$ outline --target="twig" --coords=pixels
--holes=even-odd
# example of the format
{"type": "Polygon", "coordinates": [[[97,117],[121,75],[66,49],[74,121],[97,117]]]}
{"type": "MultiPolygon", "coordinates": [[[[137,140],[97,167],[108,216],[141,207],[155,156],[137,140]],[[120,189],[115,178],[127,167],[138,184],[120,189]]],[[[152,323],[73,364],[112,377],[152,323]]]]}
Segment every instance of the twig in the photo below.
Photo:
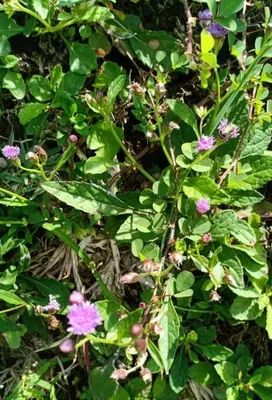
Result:
{"type": "Polygon", "coordinates": [[[193,33],[192,20],[192,16],[188,2],[188,0],[184,0],[184,5],[185,11],[187,18],[187,30],[188,38],[187,49],[187,53],[190,57],[192,55],[193,51],[193,33]]]}

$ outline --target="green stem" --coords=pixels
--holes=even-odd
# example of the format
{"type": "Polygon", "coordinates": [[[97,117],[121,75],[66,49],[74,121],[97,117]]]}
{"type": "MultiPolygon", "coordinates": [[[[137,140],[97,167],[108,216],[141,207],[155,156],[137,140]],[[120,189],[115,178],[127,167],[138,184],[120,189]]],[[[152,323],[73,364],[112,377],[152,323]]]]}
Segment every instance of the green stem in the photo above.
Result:
{"type": "Polygon", "coordinates": [[[221,102],[221,90],[220,79],[217,68],[214,70],[216,79],[217,94],[216,105],[214,111],[214,116],[216,116],[218,112],[221,102]]]}
{"type": "Polygon", "coordinates": [[[92,335],[87,335],[86,337],[79,342],[77,343],[76,348],[78,348],[82,346],[87,342],[89,341],[92,342],[101,343],[110,345],[114,345],[120,347],[127,347],[128,345],[129,344],[125,344],[119,343],[114,340],[107,339],[96,337],[92,335]]]}
{"type": "Polygon", "coordinates": [[[68,147],[62,155],[56,166],[48,178],[46,178],[47,181],[51,181],[54,177],[55,175],[65,163],[70,157],[72,154],[75,147],[75,145],[69,143],[68,147]]]}
{"type": "Polygon", "coordinates": [[[36,13],[35,12],[24,7],[18,2],[18,4],[16,8],[15,9],[16,11],[23,12],[32,16],[41,22],[46,28],[50,30],[51,26],[41,17],[36,13]]]}
{"type": "Polygon", "coordinates": [[[126,155],[129,160],[134,167],[140,172],[150,181],[153,183],[156,181],[143,167],[139,164],[129,152],[116,132],[111,122],[108,118],[108,116],[104,115],[105,120],[115,139],[118,143],[121,148],[126,155]]]}
{"type": "Polygon", "coordinates": [[[0,187],[0,192],[4,193],[12,197],[15,197],[23,201],[27,201],[28,203],[28,199],[24,198],[26,197],[21,196],[16,193],[10,191],[6,189],[0,187]]]}
{"type": "Polygon", "coordinates": [[[159,104],[159,100],[160,100],[156,95],[156,102],[154,110],[156,120],[158,128],[161,146],[166,157],[170,165],[173,165],[173,162],[166,147],[164,142],[165,136],[162,131],[162,127],[161,125],[159,111],[158,112],[159,104]]]}
{"type": "Polygon", "coordinates": [[[19,166],[19,168],[25,171],[36,174],[41,175],[41,174],[40,170],[32,169],[21,166],[19,166]]]}
{"type": "Polygon", "coordinates": [[[199,310],[187,308],[183,307],[175,306],[176,309],[183,311],[193,312],[198,313],[203,313],[210,314],[213,312],[211,311],[199,310]]]}
{"type": "Polygon", "coordinates": [[[14,311],[27,306],[25,305],[27,304],[21,304],[19,305],[8,309],[2,310],[1,309],[0,314],[4,314],[5,313],[14,311]]]}
{"type": "Polygon", "coordinates": [[[40,173],[44,181],[49,181],[49,178],[46,177],[44,170],[42,165],[38,165],[39,169],[40,169],[40,173]]]}

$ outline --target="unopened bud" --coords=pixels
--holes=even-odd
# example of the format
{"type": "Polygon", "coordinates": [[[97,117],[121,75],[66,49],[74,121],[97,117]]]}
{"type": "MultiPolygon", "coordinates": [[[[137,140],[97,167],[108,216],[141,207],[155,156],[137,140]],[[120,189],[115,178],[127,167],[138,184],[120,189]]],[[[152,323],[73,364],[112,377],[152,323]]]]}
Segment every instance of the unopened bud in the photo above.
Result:
{"type": "Polygon", "coordinates": [[[144,382],[147,383],[152,382],[152,374],[150,370],[146,368],[144,368],[142,369],[140,374],[144,382]]]}
{"type": "Polygon", "coordinates": [[[203,243],[204,244],[208,244],[211,240],[211,233],[205,233],[207,234],[203,234],[201,235],[201,239],[203,243]]]}
{"type": "Polygon", "coordinates": [[[34,148],[35,151],[38,156],[40,161],[43,163],[45,163],[46,162],[48,157],[47,158],[47,154],[46,152],[41,146],[35,145],[34,148]]]}
{"type": "Polygon", "coordinates": [[[31,152],[29,152],[26,154],[26,158],[31,161],[32,164],[37,165],[39,164],[39,158],[37,154],[36,153],[29,151],[31,152]]]}
{"type": "Polygon", "coordinates": [[[78,137],[74,134],[72,134],[69,136],[69,140],[67,140],[71,143],[75,143],[74,144],[78,141],[78,137]]]}
{"type": "Polygon", "coordinates": [[[148,259],[147,259],[143,261],[143,270],[147,272],[152,272],[154,268],[154,262],[152,260],[148,259]]]}
{"type": "Polygon", "coordinates": [[[157,96],[161,97],[165,95],[167,91],[165,85],[162,83],[157,83],[155,87],[155,92],[157,96]]]}
{"type": "Polygon", "coordinates": [[[155,335],[159,335],[162,331],[162,327],[157,323],[154,323],[150,325],[150,329],[153,334],[155,335]]]}
{"type": "Polygon", "coordinates": [[[212,290],[210,293],[210,301],[219,302],[220,302],[221,298],[221,297],[216,290],[212,290]]]}
{"type": "Polygon", "coordinates": [[[73,291],[69,298],[69,302],[72,304],[80,304],[84,301],[84,297],[83,294],[77,291],[73,291]]]}
{"type": "Polygon", "coordinates": [[[118,369],[117,369],[111,374],[111,378],[116,380],[120,380],[125,379],[128,375],[128,371],[126,369],[122,368],[118,369]]]}
{"type": "Polygon", "coordinates": [[[138,339],[135,344],[135,348],[139,351],[138,352],[142,353],[146,351],[147,345],[146,339],[138,339]]]}
{"type": "Polygon", "coordinates": [[[171,131],[175,129],[179,130],[178,129],[180,128],[178,124],[173,121],[171,121],[170,123],[169,121],[168,127],[170,131],[171,129],[171,131]]]}
{"type": "Polygon", "coordinates": [[[73,351],[74,349],[74,341],[71,339],[65,339],[65,340],[61,342],[59,347],[62,352],[65,353],[69,353],[73,351]]]}
{"type": "Polygon", "coordinates": [[[237,286],[236,282],[232,275],[228,273],[224,275],[223,280],[226,284],[229,284],[233,286],[237,286]]]}
{"type": "Polygon", "coordinates": [[[138,336],[142,335],[143,331],[143,325],[141,324],[134,324],[131,329],[131,334],[134,336],[138,336]]]}
{"type": "Polygon", "coordinates": [[[139,304],[139,308],[144,309],[146,308],[146,304],[144,302],[140,302],[139,304]]]}
{"type": "Polygon", "coordinates": [[[132,82],[128,87],[131,93],[138,94],[136,95],[142,96],[144,94],[144,90],[138,82],[132,82]]]}
{"type": "Polygon", "coordinates": [[[120,283],[125,284],[132,284],[137,282],[139,278],[139,275],[136,273],[131,272],[131,273],[126,274],[121,277],[120,279],[120,283]]]}
{"type": "Polygon", "coordinates": [[[171,263],[177,266],[179,266],[184,262],[182,261],[186,260],[186,257],[181,254],[181,253],[177,251],[172,251],[174,252],[169,253],[169,258],[171,263]]]}

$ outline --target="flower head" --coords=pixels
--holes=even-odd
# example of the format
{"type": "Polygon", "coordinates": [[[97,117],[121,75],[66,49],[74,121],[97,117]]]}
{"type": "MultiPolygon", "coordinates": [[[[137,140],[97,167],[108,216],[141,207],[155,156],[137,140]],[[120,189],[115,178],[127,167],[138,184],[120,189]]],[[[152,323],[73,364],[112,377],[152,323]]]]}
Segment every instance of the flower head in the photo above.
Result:
{"type": "Polygon", "coordinates": [[[74,341],[71,339],[66,339],[61,342],[59,347],[60,349],[63,353],[69,353],[73,351],[74,349],[74,341]]]}
{"type": "Polygon", "coordinates": [[[152,374],[150,370],[146,368],[143,368],[140,373],[141,376],[144,382],[147,383],[152,382],[152,374]]]}
{"type": "Polygon", "coordinates": [[[169,254],[169,258],[172,264],[177,265],[175,266],[179,266],[184,262],[182,261],[186,260],[186,257],[182,255],[179,251],[174,251],[170,253],[169,254]]]}
{"type": "Polygon", "coordinates": [[[221,298],[221,297],[216,290],[212,290],[210,293],[210,301],[220,302],[221,298]]]}
{"type": "Polygon", "coordinates": [[[53,295],[49,295],[49,301],[48,305],[42,307],[42,311],[46,311],[50,313],[53,313],[59,310],[60,310],[60,305],[58,301],[57,301],[53,295]]]}
{"type": "Polygon", "coordinates": [[[69,302],[72,304],[81,304],[84,300],[84,295],[83,297],[82,293],[75,291],[73,291],[69,298],[69,302]]]}
{"type": "Polygon", "coordinates": [[[214,137],[212,136],[208,136],[202,135],[200,139],[199,139],[197,143],[196,150],[197,152],[202,151],[206,151],[212,149],[214,145],[215,141],[214,137]]]}
{"type": "Polygon", "coordinates": [[[17,146],[13,146],[7,145],[2,149],[2,153],[4,157],[10,160],[15,160],[19,157],[20,153],[20,148],[17,146]]]}
{"type": "Polygon", "coordinates": [[[34,146],[34,151],[35,151],[39,158],[42,162],[43,163],[45,163],[46,162],[48,157],[46,152],[41,146],[37,145],[34,146]]]}
{"type": "Polygon", "coordinates": [[[39,159],[37,154],[31,151],[26,154],[26,158],[31,161],[34,165],[37,165],[39,163],[39,159]]]}
{"type": "Polygon", "coordinates": [[[228,123],[230,122],[226,119],[223,119],[218,126],[219,136],[222,139],[227,140],[231,138],[235,138],[239,136],[239,130],[238,126],[232,123],[228,123]]]}
{"type": "Polygon", "coordinates": [[[210,207],[209,200],[204,198],[200,199],[196,202],[196,207],[198,212],[201,214],[207,213],[210,209],[210,207]]]}
{"type": "Polygon", "coordinates": [[[201,239],[203,244],[208,244],[211,240],[212,236],[211,238],[211,233],[206,233],[201,235],[201,239]]]}
{"type": "Polygon", "coordinates": [[[130,91],[130,92],[140,96],[144,95],[144,90],[140,84],[138,82],[134,81],[128,86],[128,88],[130,91]]]}
{"type": "Polygon", "coordinates": [[[74,134],[71,134],[69,137],[69,142],[74,143],[76,143],[78,141],[78,137],[74,134]]]}
{"type": "Polygon", "coordinates": [[[97,326],[102,325],[102,320],[95,305],[92,304],[88,301],[77,304],[73,304],[69,309],[68,315],[67,315],[69,322],[70,327],[66,331],[71,332],[77,335],[83,335],[94,332],[97,326]]]}
{"type": "Polygon", "coordinates": [[[201,11],[198,13],[198,17],[200,21],[206,21],[211,20],[213,16],[212,12],[208,9],[204,9],[206,10],[201,11]]]}
{"type": "Polygon", "coordinates": [[[215,22],[213,22],[207,29],[207,30],[213,37],[218,38],[222,38],[226,36],[228,34],[229,30],[225,28],[221,25],[215,22]]]}

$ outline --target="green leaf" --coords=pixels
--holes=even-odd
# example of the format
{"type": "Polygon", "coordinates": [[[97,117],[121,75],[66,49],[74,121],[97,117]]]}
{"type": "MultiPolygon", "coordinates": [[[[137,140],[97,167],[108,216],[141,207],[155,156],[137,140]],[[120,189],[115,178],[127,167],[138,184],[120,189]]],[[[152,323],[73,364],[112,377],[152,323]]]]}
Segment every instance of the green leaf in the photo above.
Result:
{"type": "Polygon", "coordinates": [[[109,191],[98,185],[93,183],[77,182],[70,182],[67,181],[63,182],[45,182],[41,184],[42,188],[55,197],[67,204],[77,209],[88,213],[95,214],[101,213],[103,215],[113,215],[123,213],[130,213],[132,212],[127,205],[117,198],[109,191]]]}
{"type": "Polygon", "coordinates": [[[234,206],[236,207],[245,208],[249,206],[251,206],[260,202],[265,198],[262,194],[255,190],[247,190],[229,189],[225,189],[225,191],[230,197],[229,204],[234,206]]]}
{"type": "Polygon", "coordinates": [[[243,0],[221,0],[220,5],[220,16],[221,14],[224,18],[225,17],[229,15],[232,15],[239,11],[243,8],[243,0]]]}
{"type": "Polygon", "coordinates": [[[111,83],[108,89],[108,95],[109,101],[112,105],[113,104],[118,95],[123,88],[126,81],[126,75],[120,75],[111,83]]]}
{"type": "Polygon", "coordinates": [[[117,391],[115,395],[108,400],[130,400],[129,394],[128,393],[123,387],[119,386],[117,391]]]}
{"type": "Polygon", "coordinates": [[[4,301],[9,304],[16,305],[21,305],[26,304],[23,300],[13,293],[4,290],[0,290],[0,299],[4,301]]]}
{"type": "Polygon", "coordinates": [[[33,6],[36,12],[44,19],[46,19],[47,16],[49,11],[50,3],[49,5],[49,0],[32,0],[33,6]]]}
{"type": "Polygon", "coordinates": [[[92,388],[92,393],[94,397],[95,398],[99,400],[108,400],[113,397],[116,393],[118,388],[118,383],[114,380],[110,378],[110,375],[113,370],[109,364],[106,369],[100,368],[96,368],[91,371],[90,378],[90,385],[92,388]],[[111,371],[110,373],[108,372],[111,371]]]}
{"type": "Polygon", "coordinates": [[[245,221],[238,219],[237,219],[235,223],[231,228],[230,226],[230,233],[239,241],[244,244],[252,246],[256,243],[256,237],[254,231],[245,221]]]}
{"type": "Polygon", "coordinates": [[[47,107],[47,105],[46,104],[36,103],[27,103],[21,108],[18,115],[19,115],[19,120],[22,125],[25,125],[44,111],[47,107]]]}
{"type": "MultiPolygon", "coordinates": [[[[272,307],[271,303],[269,303],[266,309],[266,330],[268,334],[269,339],[272,339],[272,307]]],[[[271,380],[271,387],[272,385],[272,378],[271,380]]],[[[270,376],[272,376],[271,374],[270,376]]]]}
{"type": "Polygon", "coordinates": [[[228,187],[232,189],[239,189],[241,188],[250,190],[253,189],[258,189],[271,180],[272,172],[272,157],[269,155],[256,155],[254,156],[249,156],[243,159],[243,164],[249,164],[251,168],[251,171],[242,177],[239,181],[235,181],[230,179],[229,182],[228,187]]]}
{"type": "Polygon", "coordinates": [[[4,77],[3,81],[2,86],[10,91],[15,98],[19,99],[19,100],[24,98],[26,91],[26,86],[22,77],[20,73],[16,73],[11,71],[8,71],[4,77]]]}
{"type": "Polygon", "coordinates": [[[215,69],[217,69],[218,66],[217,61],[216,55],[212,53],[206,53],[208,54],[203,54],[201,57],[202,61],[203,61],[211,67],[215,69]]]}
{"type": "Polygon", "coordinates": [[[253,377],[256,376],[260,375],[261,376],[259,380],[258,379],[258,384],[265,387],[272,387],[272,366],[263,366],[263,367],[256,369],[253,374],[253,377]]]}
{"type": "Polygon", "coordinates": [[[262,126],[260,125],[255,125],[249,129],[242,144],[241,153],[239,159],[243,158],[247,156],[251,156],[257,154],[262,155],[267,148],[271,141],[271,137],[272,131],[270,124],[264,122],[262,126]]]}
{"type": "Polygon", "coordinates": [[[186,358],[184,346],[179,352],[175,359],[170,371],[169,381],[171,389],[176,393],[180,393],[184,388],[187,382],[189,369],[188,363],[186,358]]]}
{"type": "Polygon", "coordinates": [[[239,320],[253,320],[257,318],[262,312],[263,311],[260,311],[257,299],[256,299],[237,297],[234,301],[232,305],[230,310],[232,315],[234,319],[239,320]]]}
{"type": "Polygon", "coordinates": [[[7,37],[8,38],[18,34],[22,33],[23,29],[23,27],[19,26],[15,21],[6,14],[2,12],[0,14],[0,35],[3,35],[7,37]]]}
{"type": "Polygon", "coordinates": [[[100,70],[98,71],[95,82],[93,86],[98,89],[102,89],[109,86],[116,78],[122,74],[123,74],[123,69],[117,64],[113,62],[109,61],[103,63],[100,70]]]}
{"type": "MultiPolygon", "coordinates": [[[[105,121],[103,121],[93,125],[90,130],[89,135],[87,138],[87,144],[88,148],[92,150],[96,150],[96,156],[112,160],[115,156],[119,148],[119,145],[115,139],[109,127],[105,121]]],[[[122,140],[124,136],[123,130],[119,127],[113,126],[120,139],[122,140]]]]}
{"type": "Polygon", "coordinates": [[[179,273],[176,279],[176,288],[177,292],[181,292],[186,290],[192,287],[195,281],[194,275],[191,272],[187,271],[183,271],[179,273]]]}
{"type": "Polygon", "coordinates": [[[212,384],[216,381],[217,377],[217,375],[214,368],[212,364],[205,362],[200,361],[200,362],[196,364],[191,366],[189,369],[189,377],[199,384],[207,386],[212,384]]]}
{"type": "Polygon", "coordinates": [[[69,60],[70,68],[71,72],[76,73],[80,75],[86,75],[88,74],[97,67],[97,64],[95,52],[86,44],[83,44],[75,42],[70,43],[66,42],[70,55],[69,60]]]}
{"type": "Polygon", "coordinates": [[[193,234],[198,235],[209,232],[211,227],[211,223],[207,217],[203,215],[198,218],[191,221],[190,222],[190,226],[193,234]]]}
{"type": "Polygon", "coordinates": [[[178,400],[178,398],[177,394],[172,391],[170,385],[166,382],[165,378],[158,376],[154,383],[152,390],[153,399],[160,400],[178,400]]]}
{"type": "Polygon", "coordinates": [[[3,57],[7,56],[10,53],[11,49],[9,42],[6,36],[0,35],[0,56],[3,57]]]}
{"type": "Polygon", "coordinates": [[[184,181],[183,189],[186,196],[195,200],[198,200],[202,198],[206,198],[209,199],[211,204],[220,204],[228,200],[228,196],[226,193],[219,189],[215,182],[209,178],[204,176],[188,178],[184,181]]]}
{"type": "Polygon", "coordinates": [[[99,22],[107,20],[113,18],[113,16],[108,8],[99,6],[91,6],[91,7],[87,9],[87,10],[81,18],[82,20],[86,20],[89,22],[99,22]]]}
{"type": "Polygon", "coordinates": [[[59,85],[59,89],[67,92],[68,93],[72,96],[73,96],[77,95],[79,91],[83,88],[85,81],[85,76],[72,73],[73,72],[69,71],[63,77],[59,85]]]}
{"type": "Polygon", "coordinates": [[[184,103],[177,99],[168,99],[167,102],[171,110],[183,121],[187,124],[192,127],[197,136],[198,136],[198,131],[196,119],[194,112],[184,103]]]}
{"type": "Polygon", "coordinates": [[[53,97],[53,91],[51,90],[51,86],[49,80],[39,75],[33,75],[28,84],[30,92],[36,100],[43,102],[51,100],[53,97]]]}
{"type": "Polygon", "coordinates": [[[238,379],[238,370],[235,364],[232,363],[227,361],[225,361],[223,362],[215,365],[215,369],[218,374],[223,381],[224,382],[228,385],[230,386],[231,385],[238,379]]]}
{"type": "Polygon", "coordinates": [[[133,311],[125,318],[120,320],[116,326],[118,342],[127,341],[125,340],[131,341],[131,336],[132,338],[131,331],[132,325],[139,323],[143,312],[143,309],[137,309],[133,311]]]}
{"type": "Polygon", "coordinates": [[[199,345],[194,349],[199,352],[209,359],[215,361],[225,361],[225,360],[233,355],[233,351],[224,346],[217,344],[208,344],[204,346],[199,345]]]}
{"type": "Polygon", "coordinates": [[[119,164],[119,163],[107,159],[102,157],[90,157],[86,162],[84,166],[84,173],[87,174],[101,174],[111,168],[119,164]]]}
{"type": "Polygon", "coordinates": [[[0,332],[6,333],[9,332],[13,332],[20,331],[20,328],[14,321],[7,317],[3,315],[0,315],[0,332]]]}
{"type": "Polygon", "coordinates": [[[147,348],[150,355],[154,361],[160,369],[161,370],[165,369],[164,368],[163,360],[162,360],[160,352],[156,345],[150,340],[152,339],[148,339],[148,343],[147,348]]]}
{"type": "Polygon", "coordinates": [[[201,53],[204,54],[208,53],[209,51],[213,49],[214,45],[214,39],[212,35],[204,29],[203,29],[201,33],[201,53]]]}
{"type": "Polygon", "coordinates": [[[166,373],[169,372],[174,360],[176,351],[178,347],[179,339],[179,335],[180,321],[172,302],[170,299],[166,299],[161,308],[162,316],[160,320],[160,325],[162,329],[158,342],[158,345],[163,363],[166,373]]]}
{"type": "Polygon", "coordinates": [[[231,18],[219,17],[221,18],[216,18],[216,22],[218,23],[227,29],[234,32],[237,28],[237,25],[235,20],[231,18]]]}
{"type": "Polygon", "coordinates": [[[260,385],[254,385],[254,392],[258,395],[261,400],[271,400],[272,396],[272,388],[264,387],[263,387],[260,385]]]}

